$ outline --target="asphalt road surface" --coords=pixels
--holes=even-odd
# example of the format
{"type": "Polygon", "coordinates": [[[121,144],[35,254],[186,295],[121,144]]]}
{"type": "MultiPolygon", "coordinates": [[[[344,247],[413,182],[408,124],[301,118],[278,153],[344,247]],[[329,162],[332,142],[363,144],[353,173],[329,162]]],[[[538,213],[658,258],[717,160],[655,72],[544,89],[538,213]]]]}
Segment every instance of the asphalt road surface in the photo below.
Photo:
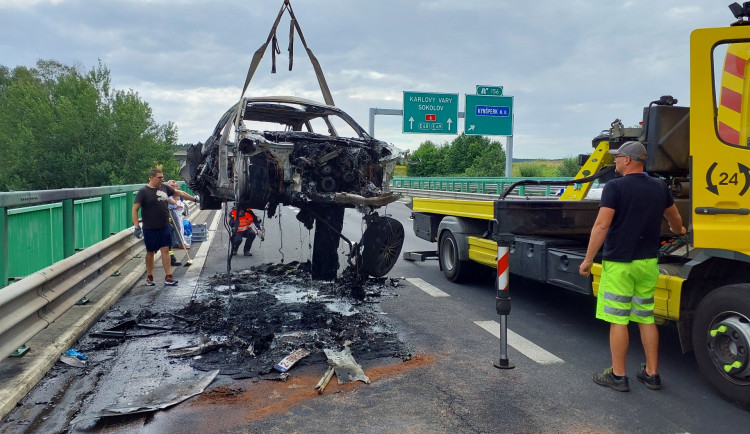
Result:
{"type": "MultiPolygon", "coordinates": [[[[495,313],[493,270],[478,273],[472,283],[454,284],[444,278],[435,259],[417,263],[400,260],[388,276],[399,280],[391,295],[378,300],[381,315],[411,350],[411,360],[381,359],[361,363],[372,383],[337,384],[334,379],[320,396],[313,388],[325,370],[325,365],[313,364],[294,366],[286,382],[255,378],[237,379],[219,374],[202,393],[161,411],[70,424],[71,419],[122,401],[123,396],[138,396],[166,382],[188,381],[196,374],[188,367],[162,356],[164,345],[175,346],[175,338],[155,345],[156,339],[133,339],[107,351],[105,356],[78,371],[66,366],[51,371],[2,422],[0,432],[134,432],[149,433],[266,432],[270,433],[393,432],[427,433],[538,432],[691,433],[748,432],[750,413],[727,403],[701,379],[691,354],[682,355],[674,328],[661,327],[660,368],[664,389],[651,392],[634,379],[643,356],[636,328],[632,329],[628,364],[631,392],[621,393],[593,384],[591,375],[609,365],[608,325],[593,318],[594,298],[511,277],[512,311],[508,318],[510,359],[516,369],[501,370],[492,366],[499,356],[499,316],[495,313]]],[[[207,290],[203,282],[226,271],[228,238],[212,212],[207,221],[215,224],[209,250],[191,250],[195,265],[177,269],[178,287],[149,289],[137,284],[112,310],[118,312],[156,311],[186,303],[192,296],[207,290]]],[[[234,273],[260,263],[305,261],[311,258],[311,233],[295,220],[295,208],[283,207],[279,216],[265,219],[266,240],[253,244],[253,256],[232,259],[234,273]]],[[[432,250],[436,246],[415,237],[411,228],[410,211],[403,203],[394,203],[385,211],[404,224],[406,235],[404,251],[432,250]]],[[[347,209],[343,235],[357,241],[363,230],[359,213],[347,209]]],[[[344,242],[339,249],[343,270],[347,248],[344,242]]]]}

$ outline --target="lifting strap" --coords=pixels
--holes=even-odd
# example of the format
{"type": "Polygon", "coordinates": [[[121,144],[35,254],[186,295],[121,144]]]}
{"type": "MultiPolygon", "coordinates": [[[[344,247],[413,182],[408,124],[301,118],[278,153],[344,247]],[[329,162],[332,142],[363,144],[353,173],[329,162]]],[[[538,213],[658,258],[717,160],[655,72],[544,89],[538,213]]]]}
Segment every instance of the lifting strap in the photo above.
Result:
{"type": "Polygon", "coordinates": [[[290,26],[290,40],[288,48],[289,54],[289,70],[292,71],[293,55],[293,37],[295,29],[307,53],[316,75],[323,97],[325,104],[335,106],[334,102],[321,68],[317,59],[307,45],[298,22],[292,10],[289,0],[285,0],[270,31],[266,42],[257,49],[253,55],[234,116],[233,122],[227,122],[222,133],[219,146],[219,187],[229,187],[227,160],[228,155],[226,145],[232,126],[239,127],[241,115],[244,108],[242,100],[252,78],[270,43],[272,44],[272,73],[275,73],[275,62],[276,54],[280,53],[276,36],[276,31],[285,11],[289,13],[291,19],[290,26]]]}
{"type": "MultiPolygon", "coordinates": [[[[292,70],[293,38],[294,31],[295,29],[308,55],[316,75],[323,96],[324,102],[328,105],[335,106],[331,94],[319,63],[317,59],[307,45],[299,24],[288,0],[284,0],[284,4],[281,9],[272,27],[266,42],[254,53],[246,78],[240,100],[244,95],[254,74],[268,47],[269,43],[274,42],[273,50],[277,49],[276,38],[276,31],[285,11],[288,11],[291,19],[290,26],[290,33],[289,52],[290,56],[289,65],[289,69],[292,70]]],[[[274,62],[274,72],[275,70],[275,60],[274,62]]]]}

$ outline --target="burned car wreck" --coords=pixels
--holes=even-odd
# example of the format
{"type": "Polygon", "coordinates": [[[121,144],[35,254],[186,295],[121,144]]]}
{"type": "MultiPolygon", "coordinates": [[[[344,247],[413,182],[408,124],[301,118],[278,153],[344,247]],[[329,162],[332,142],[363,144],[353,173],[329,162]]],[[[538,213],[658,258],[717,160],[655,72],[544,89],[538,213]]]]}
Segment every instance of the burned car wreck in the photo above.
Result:
{"type": "Polygon", "coordinates": [[[350,246],[349,262],[355,265],[358,274],[380,277],[390,271],[399,256],[404,237],[403,225],[393,218],[378,215],[376,209],[398,199],[389,189],[392,172],[400,155],[394,147],[370,136],[347,114],[334,106],[295,97],[278,96],[274,97],[244,97],[224,114],[207,141],[190,147],[182,174],[192,189],[201,196],[201,209],[219,209],[230,201],[236,209],[265,209],[269,217],[274,217],[278,205],[290,205],[300,208],[297,218],[309,229],[315,228],[312,261],[313,278],[329,280],[335,278],[338,267],[337,247],[341,238],[350,246]],[[367,227],[360,242],[353,243],[341,234],[344,210],[355,206],[364,216],[367,227]]]}

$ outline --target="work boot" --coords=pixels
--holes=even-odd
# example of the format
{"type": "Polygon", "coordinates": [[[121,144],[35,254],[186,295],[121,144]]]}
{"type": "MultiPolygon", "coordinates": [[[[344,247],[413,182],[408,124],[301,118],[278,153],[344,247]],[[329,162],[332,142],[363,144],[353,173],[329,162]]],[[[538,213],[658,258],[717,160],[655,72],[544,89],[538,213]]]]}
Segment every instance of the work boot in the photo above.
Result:
{"type": "Polygon", "coordinates": [[[231,253],[232,257],[233,256],[237,254],[237,250],[232,250],[231,253]]]}
{"type": "Polygon", "coordinates": [[[657,390],[661,389],[661,383],[659,374],[655,374],[650,376],[646,373],[646,364],[642,362],[641,368],[636,374],[636,378],[641,382],[648,388],[652,390],[657,390]]]}
{"type": "Polygon", "coordinates": [[[165,276],[165,285],[170,286],[174,286],[178,284],[178,281],[174,279],[172,275],[170,274],[165,276]]]}
{"type": "Polygon", "coordinates": [[[593,381],[598,384],[604,386],[609,387],[615,390],[623,392],[628,392],[629,390],[628,376],[624,376],[618,380],[614,377],[611,366],[600,373],[595,373],[593,376],[593,381]]]}
{"type": "Polygon", "coordinates": [[[181,262],[176,260],[175,256],[170,256],[171,260],[171,266],[180,266],[181,264],[181,262]]]}

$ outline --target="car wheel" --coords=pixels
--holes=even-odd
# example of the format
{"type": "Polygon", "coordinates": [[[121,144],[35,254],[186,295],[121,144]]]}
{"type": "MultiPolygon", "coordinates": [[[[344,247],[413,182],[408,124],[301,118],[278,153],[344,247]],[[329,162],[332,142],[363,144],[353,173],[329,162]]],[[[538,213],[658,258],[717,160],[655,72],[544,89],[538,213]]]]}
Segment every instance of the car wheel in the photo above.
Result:
{"type": "Polygon", "coordinates": [[[400,254],[403,244],[405,235],[403,225],[398,221],[392,218],[383,216],[376,219],[369,224],[362,237],[362,271],[370,276],[377,277],[381,277],[387,274],[394,266],[400,254]]]}

